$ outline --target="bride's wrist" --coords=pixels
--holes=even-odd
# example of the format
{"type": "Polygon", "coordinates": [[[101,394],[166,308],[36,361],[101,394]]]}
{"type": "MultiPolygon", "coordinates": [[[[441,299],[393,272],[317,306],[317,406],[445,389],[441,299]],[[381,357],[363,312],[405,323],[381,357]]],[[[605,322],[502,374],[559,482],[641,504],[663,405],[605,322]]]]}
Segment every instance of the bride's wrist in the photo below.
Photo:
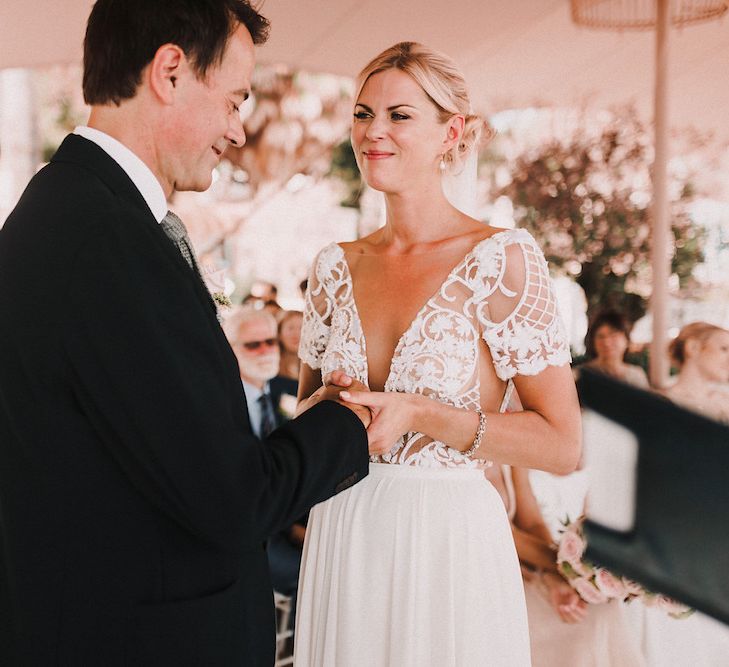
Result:
{"type": "Polygon", "coordinates": [[[486,431],[487,421],[485,414],[479,409],[472,411],[468,411],[469,417],[472,424],[468,430],[469,433],[473,433],[472,439],[466,441],[465,445],[461,451],[465,456],[472,457],[476,456],[483,443],[484,436],[486,431]]]}
{"type": "Polygon", "coordinates": [[[408,403],[409,415],[407,422],[409,431],[423,431],[423,424],[427,423],[428,415],[428,410],[432,405],[433,401],[429,399],[421,394],[406,394],[408,403]]]}

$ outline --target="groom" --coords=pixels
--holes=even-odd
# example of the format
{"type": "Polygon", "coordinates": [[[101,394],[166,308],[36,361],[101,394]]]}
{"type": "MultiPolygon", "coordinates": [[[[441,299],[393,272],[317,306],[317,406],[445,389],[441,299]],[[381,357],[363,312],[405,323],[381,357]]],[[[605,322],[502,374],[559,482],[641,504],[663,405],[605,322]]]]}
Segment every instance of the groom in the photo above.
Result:
{"type": "Polygon", "coordinates": [[[33,178],[0,234],[0,665],[272,665],[274,644],[274,612],[263,543],[267,536],[290,524],[310,507],[352,484],[368,472],[367,413],[358,414],[335,401],[335,387],[318,391],[319,403],[261,443],[252,434],[236,360],[217,322],[215,307],[200,278],[184,229],[167,211],[166,201],[175,190],[205,190],[226,146],[245,143],[238,109],[249,94],[255,45],[266,40],[268,24],[245,0],[99,0],[91,11],[85,41],[83,88],[92,109],[89,124],[66,138],[49,165],[33,178]]]}

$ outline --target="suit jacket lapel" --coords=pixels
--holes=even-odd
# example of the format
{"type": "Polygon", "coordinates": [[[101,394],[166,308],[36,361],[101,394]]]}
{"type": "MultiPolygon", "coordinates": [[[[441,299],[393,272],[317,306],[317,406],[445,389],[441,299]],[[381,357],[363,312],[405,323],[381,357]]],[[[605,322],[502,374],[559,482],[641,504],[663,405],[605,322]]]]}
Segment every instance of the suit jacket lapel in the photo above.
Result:
{"type": "Polygon", "coordinates": [[[185,279],[192,282],[197,295],[205,304],[215,318],[217,326],[217,309],[197,269],[192,271],[178,250],[170,241],[159,225],[139,190],[121,166],[98,145],[78,135],[70,134],[64,140],[55,155],[51,158],[51,162],[70,162],[92,171],[115,194],[140,213],[130,223],[139,221],[147,227],[150,234],[155,238],[160,249],[174,264],[185,279]]]}

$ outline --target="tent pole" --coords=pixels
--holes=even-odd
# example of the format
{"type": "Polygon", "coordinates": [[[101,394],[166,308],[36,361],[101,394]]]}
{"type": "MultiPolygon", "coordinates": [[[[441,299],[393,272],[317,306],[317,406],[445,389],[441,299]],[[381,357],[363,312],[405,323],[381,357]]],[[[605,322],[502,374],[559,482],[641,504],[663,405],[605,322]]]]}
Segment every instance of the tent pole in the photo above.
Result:
{"type": "Polygon", "coordinates": [[[668,285],[671,269],[669,238],[671,232],[668,196],[667,167],[669,154],[668,119],[669,114],[668,102],[669,22],[669,0],[657,0],[656,65],[655,88],[655,152],[652,173],[653,188],[652,269],[652,288],[650,304],[652,315],[652,339],[650,347],[650,367],[649,372],[651,383],[655,388],[665,387],[669,372],[667,352],[667,333],[668,285]]]}

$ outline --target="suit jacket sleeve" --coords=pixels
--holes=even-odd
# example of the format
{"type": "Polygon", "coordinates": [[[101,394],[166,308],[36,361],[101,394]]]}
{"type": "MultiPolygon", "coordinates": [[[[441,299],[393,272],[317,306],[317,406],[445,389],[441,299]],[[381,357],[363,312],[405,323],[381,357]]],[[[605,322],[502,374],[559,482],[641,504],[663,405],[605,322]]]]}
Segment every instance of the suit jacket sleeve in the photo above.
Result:
{"type": "Polygon", "coordinates": [[[64,294],[66,315],[61,330],[72,391],[80,409],[100,440],[134,486],[164,512],[192,532],[216,544],[243,550],[292,522],[314,504],[329,497],[342,488],[342,480],[355,481],[367,474],[368,457],[365,429],[351,410],[332,402],[324,402],[272,434],[266,444],[251,435],[235,357],[224,339],[199,280],[173,252],[161,252],[162,232],[148,224],[147,239],[124,233],[123,213],[107,225],[87,235],[77,253],[64,294]]]}

